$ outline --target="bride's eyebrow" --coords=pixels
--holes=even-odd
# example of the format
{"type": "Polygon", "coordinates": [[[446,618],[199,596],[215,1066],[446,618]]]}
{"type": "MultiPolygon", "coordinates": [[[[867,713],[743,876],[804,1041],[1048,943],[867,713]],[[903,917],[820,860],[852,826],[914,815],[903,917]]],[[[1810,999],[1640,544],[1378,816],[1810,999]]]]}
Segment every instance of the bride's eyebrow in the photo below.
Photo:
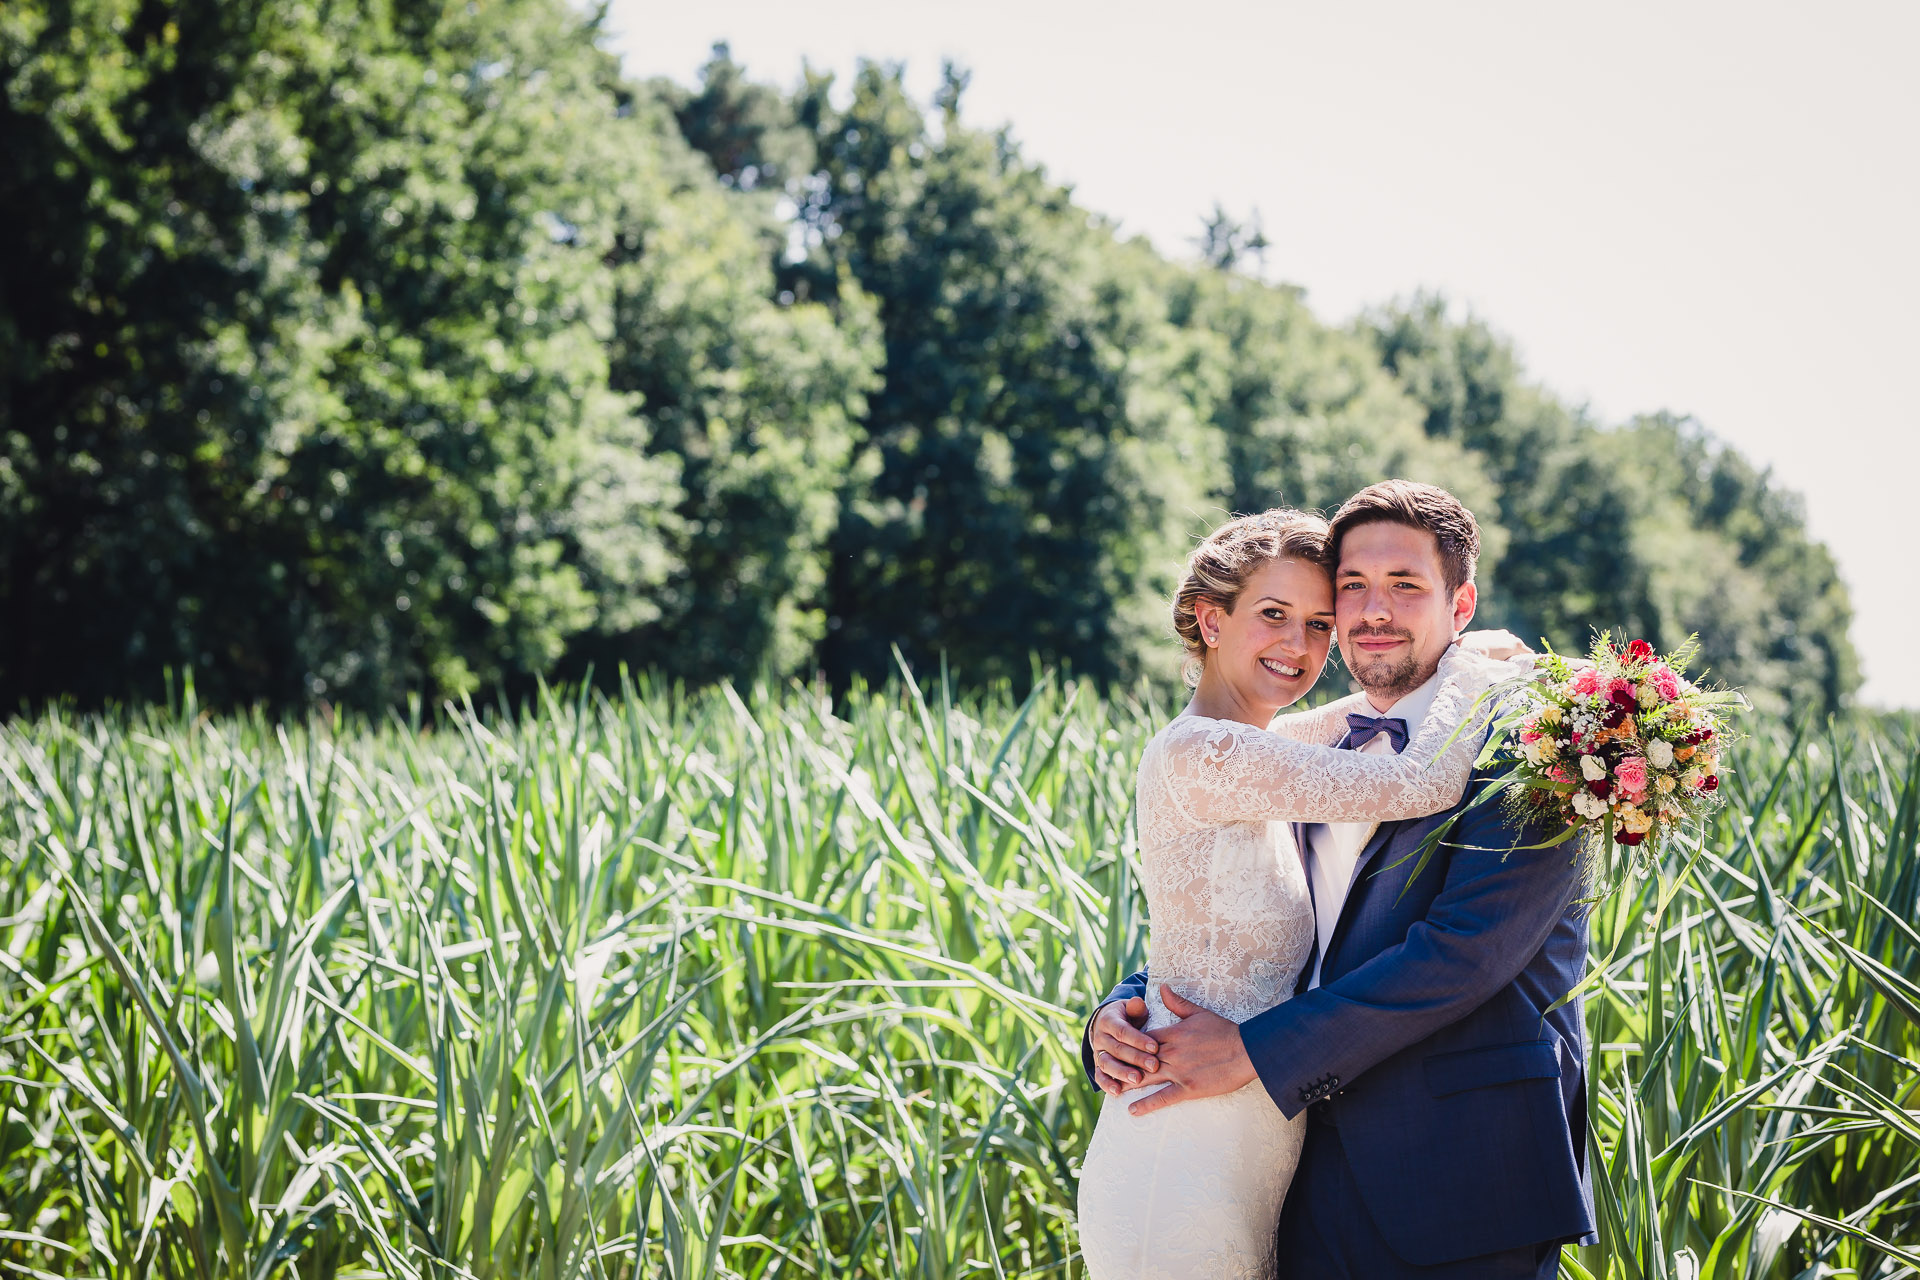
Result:
{"type": "MultiPolygon", "coordinates": [[[[1296,608],[1291,602],[1268,595],[1262,597],[1255,602],[1255,607],[1265,603],[1273,603],[1285,608],[1296,608]]],[[[1311,615],[1316,617],[1325,616],[1333,616],[1334,610],[1319,610],[1311,615]]]]}

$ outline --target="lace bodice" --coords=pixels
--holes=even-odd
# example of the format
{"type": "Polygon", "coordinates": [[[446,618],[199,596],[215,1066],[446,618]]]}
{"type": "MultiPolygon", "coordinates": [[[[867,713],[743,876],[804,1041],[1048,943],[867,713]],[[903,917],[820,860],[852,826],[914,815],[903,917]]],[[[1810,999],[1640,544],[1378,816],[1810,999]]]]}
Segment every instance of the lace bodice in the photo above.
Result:
{"type": "Polygon", "coordinates": [[[1482,724],[1462,725],[1469,715],[1485,719],[1475,700],[1495,684],[1521,673],[1525,666],[1487,660],[1454,648],[1440,662],[1441,682],[1427,716],[1403,753],[1379,755],[1333,749],[1357,700],[1345,698],[1319,710],[1281,718],[1269,729],[1197,716],[1181,716],[1156,735],[1142,754],[1136,808],[1151,929],[1149,1028],[1170,1023],[1158,990],[1163,981],[1204,1007],[1239,1022],[1288,998],[1313,944],[1314,915],[1302,866],[1288,822],[1384,821],[1434,814],[1459,802],[1484,739],[1482,724]]]}

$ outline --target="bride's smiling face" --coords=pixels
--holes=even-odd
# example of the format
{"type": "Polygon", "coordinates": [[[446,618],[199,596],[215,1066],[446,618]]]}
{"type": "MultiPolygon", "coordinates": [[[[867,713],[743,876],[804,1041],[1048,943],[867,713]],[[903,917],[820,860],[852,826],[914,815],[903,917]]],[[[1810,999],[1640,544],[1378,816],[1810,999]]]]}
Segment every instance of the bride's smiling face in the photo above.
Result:
{"type": "Polygon", "coordinates": [[[1268,715],[1296,701],[1312,687],[1324,667],[1334,635],[1334,596],[1329,573],[1315,564],[1291,558],[1270,560],[1248,575],[1230,610],[1204,599],[1195,602],[1195,617],[1207,649],[1199,692],[1225,698],[1253,713],[1265,710],[1268,715]]]}

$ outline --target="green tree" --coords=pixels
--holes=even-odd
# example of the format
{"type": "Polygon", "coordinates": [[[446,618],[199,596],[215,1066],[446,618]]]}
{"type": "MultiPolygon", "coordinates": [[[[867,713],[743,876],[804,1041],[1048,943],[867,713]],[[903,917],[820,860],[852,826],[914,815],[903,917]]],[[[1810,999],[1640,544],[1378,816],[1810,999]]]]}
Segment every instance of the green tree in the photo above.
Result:
{"type": "Polygon", "coordinates": [[[733,60],[728,43],[715,43],[709,61],[701,67],[699,89],[687,89],[670,80],[656,79],[647,86],[649,93],[671,112],[676,127],[689,145],[707,158],[722,186],[743,192],[759,191],[777,196],[813,173],[813,135],[797,118],[794,100],[776,88],[749,79],[744,68],[733,60]]]}
{"type": "MultiPolygon", "coordinates": [[[[796,130],[778,98],[744,81],[718,51],[700,95],[680,95],[676,116],[702,125],[693,138],[719,147],[715,154],[690,152],[657,100],[642,95],[633,112],[652,139],[636,198],[624,208],[613,254],[612,386],[637,396],[650,431],[648,449],[679,468],[682,489],[666,540],[673,566],[641,610],[609,612],[574,644],[574,660],[622,660],[704,683],[768,669],[784,673],[808,668],[824,632],[827,543],[838,523],[842,488],[862,477],[858,420],[881,358],[873,303],[852,281],[840,282],[830,306],[776,294],[773,254],[784,238],[750,172],[774,181],[782,171],[757,142],[757,129],[796,130]]],[[[620,594],[632,575],[617,573],[590,582],[602,599],[620,594]]]]}
{"type": "Polygon", "coordinates": [[[1248,275],[1266,239],[1215,208],[1195,262],[1171,262],[1082,208],[1003,132],[974,130],[960,117],[965,75],[949,67],[930,115],[905,94],[898,69],[864,65],[843,108],[820,75],[789,94],[753,82],[720,45],[695,86],[624,83],[592,20],[561,0],[313,7],[296,0],[22,0],[0,8],[0,127],[10,143],[0,200],[16,252],[0,266],[0,608],[0,699],[154,695],[165,667],[195,666],[208,699],[292,702],[317,695],[375,705],[625,662],[697,681],[821,665],[839,683],[947,653],[967,680],[1025,679],[1034,655],[1107,681],[1175,669],[1163,598],[1189,540],[1231,510],[1334,505],[1359,486],[1396,473],[1448,485],[1482,515],[1484,618],[1570,645],[1608,624],[1671,643],[1697,629],[1717,670],[1777,705],[1835,708],[1858,683],[1845,590],[1789,494],[1688,422],[1657,416],[1605,431],[1528,381],[1497,334],[1425,297],[1337,330],[1314,318],[1298,291],[1248,275]]]}
{"type": "Polygon", "coordinates": [[[1706,656],[1727,680],[1754,688],[1766,709],[1796,714],[1836,712],[1862,681],[1851,637],[1852,603],[1829,550],[1807,534],[1802,501],[1733,449],[1718,443],[1693,420],[1657,413],[1638,418],[1623,432],[1639,449],[1644,486],[1678,515],[1666,521],[1673,537],[1661,540],[1657,522],[1645,518],[1635,527],[1635,540],[1652,544],[1645,556],[1672,597],[1668,632],[1699,631],[1706,656]]]}
{"type": "Polygon", "coordinates": [[[609,253],[623,157],[593,31],[557,2],[388,9],[308,6],[278,0],[101,3],[8,6],[3,34],[10,160],[0,198],[23,250],[6,276],[0,462],[9,491],[0,598],[31,626],[9,629],[0,656],[0,693],[11,698],[66,691],[88,699],[157,690],[163,664],[198,666],[209,697],[288,700],[319,693],[379,704],[412,687],[451,692],[548,665],[599,609],[581,574],[621,539],[646,538],[675,469],[643,455],[644,423],[608,384],[609,253]]]}
{"type": "MultiPolygon", "coordinates": [[[[1230,469],[1225,505],[1239,513],[1281,504],[1329,511],[1358,489],[1387,476],[1407,476],[1447,487],[1477,510],[1490,511],[1496,493],[1478,458],[1454,442],[1423,431],[1421,408],[1385,369],[1369,342],[1315,319],[1296,288],[1269,285],[1229,270],[1167,267],[1162,286],[1175,323],[1208,334],[1225,377],[1224,393],[1214,398],[1211,420],[1225,438],[1230,469]]],[[[1495,556],[1504,545],[1504,532],[1496,518],[1484,521],[1483,541],[1495,556]]]]}
{"type": "Polygon", "coordinates": [[[1660,414],[1615,430],[1601,429],[1525,379],[1509,345],[1473,316],[1455,321],[1441,298],[1424,296],[1367,315],[1361,325],[1387,367],[1423,407],[1428,435],[1457,443],[1481,459],[1496,488],[1495,510],[1509,540],[1489,568],[1498,588],[1489,617],[1526,635],[1540,635],[1563,647],[1584,646],[1592,627],[1618,627],[1669,647],[1698,632],[1705,662],[1720,679],[1745,687],[1767,708],[1822,712],[1838,709],[1859,684],[1858,662],[1849,638],[1850,604],[1829,553],[1807,535],[1798,501],[1693,424],[1660,414]]]}
{"type": "Polygon", "coordinates": [[[835,680],[885,671],[893,643],[921,663],[945,652],[970,679],[1027,678],[1033,654],[1105,680],[1157,666],[1166,630],[1163,595],[1193,519],[1215,503],[1225,477],[1221,441],[1206,419],[1219,382],[1207,343],[1173,325],[1155,288],[1157,260],[1145,244],[1123,244],[1022,157],[1008,135],[974,131],[959,119],[960,76],[949,68],[937,131],[904,92],[898,71],[867,64],[857,75],[848,109],[835,110],[819,77],[803,91],[798,114],[816,131],[817,173],[800,203],[804,258],[786,268],[787,288],[802,296],[835,296],[848,276],[877,299],[886,352],[885,383],[871,395],[863,424],[878,470],[849,484],[834,550],[823,666],[835,680]]]}
{"type": "Polygon", "coordinates": [[[1265,253],[1271,244],[1264,234],[1263,223],[1256,208],[1248,222],[1242,223],[1232,218],[1218,201],[1204,220],[1201,234],[1196,239],[1195,244],[1204,263],[1221,271],[1233,271],[1251,258],[1257,269],[1264,264],[1265,253]]]}

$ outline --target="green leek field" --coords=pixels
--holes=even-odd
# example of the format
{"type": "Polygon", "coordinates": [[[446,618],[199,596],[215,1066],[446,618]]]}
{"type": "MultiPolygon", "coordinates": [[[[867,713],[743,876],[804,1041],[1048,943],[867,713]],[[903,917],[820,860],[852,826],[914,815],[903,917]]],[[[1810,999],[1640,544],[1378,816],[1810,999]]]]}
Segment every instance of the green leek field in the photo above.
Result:
{"type": "MultiPolygon", "coordinates": [[[[1079,1075],[1077,1034],[1090,1000],[1143,957],[1147,933],[1129,817],[1134,762],[1167,706],[1045,681],[1025,703],[903,680],[838,703],[805,685],[691,693],[630,681],[617,694],[554,690],[522,709],[297,722],[201,712],[189,693],[167,708],[12,720],[0,739],[0,1275],[126,1277],[950,1277],[1077,1276],[1074,1175],[1100,1099],[1079,1075]]],[[[1598,908],[1589,1026],[1602,1245],[1570,1255],[1569,1276],[1896,1277],[1920,1268],[1920,768],[1909,723],[1863,719],[1799,734],[1761,720],[1734,756],[1727,806],[1701,846],[1598,908]]]]}

